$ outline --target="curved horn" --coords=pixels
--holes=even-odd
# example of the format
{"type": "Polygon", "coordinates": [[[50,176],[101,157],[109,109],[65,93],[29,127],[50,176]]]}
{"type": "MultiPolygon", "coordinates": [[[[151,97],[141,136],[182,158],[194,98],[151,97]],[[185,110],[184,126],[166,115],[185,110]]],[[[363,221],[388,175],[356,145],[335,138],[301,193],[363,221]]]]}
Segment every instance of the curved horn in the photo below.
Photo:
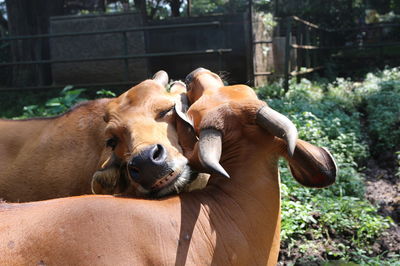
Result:
{"type": "Polygon", "coordinates": [[[222,133],[215,129],[204,129],[200,131],[199,138],[199,158],[202,165],[206,168],[225,177],[230,178],[229,174],[225,170],[220,164],[219,161],[221,156],[222,150],[222,133]]]}
{"type": "Polygon", "coordinates": [[[257,124],[268,131],[275,136],[283,139],[287,142],[288,146],[288,152],[290,156],[293,156],[294,150],[295,150],[298,133],[296,128],[294,124],[285,116],[281,114],[267,106],[263,106],[257,113],[256,120],[257,124]]]}
{"type": "Polygon", "coordinates": [[[168,84],[169,78],[167,72],[166,72],[162,70],[161,70],[154,74],[154,75],[152,79],[157,82],[161,84],[164,88],[168,84]]]}

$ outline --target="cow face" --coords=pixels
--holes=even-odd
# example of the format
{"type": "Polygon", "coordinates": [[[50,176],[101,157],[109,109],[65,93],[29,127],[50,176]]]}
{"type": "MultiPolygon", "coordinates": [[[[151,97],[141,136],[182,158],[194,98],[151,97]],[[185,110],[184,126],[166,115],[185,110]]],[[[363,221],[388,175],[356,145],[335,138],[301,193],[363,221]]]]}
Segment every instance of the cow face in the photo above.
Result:
{"type": "Polygon", "coordinates": [[[97,172],[93,179],[96,185],[110,184],[114,193],[131,194],[134,189],[137,196],[147,196],[160,197],[174,192],[179,193],[196,175],[189,167],[187,158],[183,155],[185,151],[178,139],[178,129],[182,129],[184,124],[190,128],[189,123],[178,116],[176,106],[182,104],[181,97],[185,87],[183,83],[173,86],[172,91],[167,92],[165,88],[168,79],[165,72],[160,72],[151,80],[147,80],[132,88],[108,104],[104,119],[107,124],[105,133],[107,137],[106,146],[112,149],[112,155],[107,162],[103,165],[103,169],[97,172]]]}

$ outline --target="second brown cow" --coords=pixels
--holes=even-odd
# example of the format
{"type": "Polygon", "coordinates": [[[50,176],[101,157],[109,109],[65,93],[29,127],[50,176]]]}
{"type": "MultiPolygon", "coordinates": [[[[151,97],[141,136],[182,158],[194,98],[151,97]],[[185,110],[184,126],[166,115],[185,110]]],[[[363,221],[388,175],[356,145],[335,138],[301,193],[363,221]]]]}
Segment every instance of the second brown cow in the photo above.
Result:
{"type": "MultiPolygon", "coordinates": [[[[194,177],[188,167],[186,158],[181,154],[183,150],[177,139],[177,129],[186,130],[186,122],[176,115],[175,103],[181,107],[181,92],[179,88],[170,93],[164,92],[168,81],[168,76],[164,71],[160,71],[154,77],[139,84],[115,99],[101,99],[82,103],[60,116],[48,118],[29,119],[20,121],[8,120],[0,120],[0,199],[12,202],[23,202],[86,194],[91,194],[93,190],[98,193],[122,193],[135,195],[134,187],[126,177],[129,169],[131,173],[140,169],[140,173],[132,176],[142,178],[146,171],[151,175],[158,163],[170,177],[181,177],[183,186],[194,177]],[[153,156],[155,165],[147,166],[142,170],[140,165],[127,167],[126,159],[130,156],[144,156],[145,152],[149,156],[153,156]],[[130,144],[133,139],[141,144],[133,148],[130,144]],[[181,159],[172,161],[168,159],[171,154],[181,159]],[[154,145],[138,152],[150,142],[154,145]],[[102,169],[96,173],[92,182],[92,175],[100,168],[102,169]],[[111,112],[106,114],[107,107],[111,108],[111,112]],[[152,101],[143,100],[153,97],[152,101]]],[[[175,186],[167,189],[178,190],[183,188],[175,186]]],[[[141,186],[142,191],[147,189],[141,186]]]]}

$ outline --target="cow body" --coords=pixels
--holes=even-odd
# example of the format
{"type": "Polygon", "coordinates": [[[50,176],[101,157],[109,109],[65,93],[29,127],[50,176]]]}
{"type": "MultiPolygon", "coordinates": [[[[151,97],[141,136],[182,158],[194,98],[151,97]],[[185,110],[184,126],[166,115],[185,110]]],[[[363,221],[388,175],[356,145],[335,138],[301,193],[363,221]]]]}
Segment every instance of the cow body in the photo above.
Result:
{"type": "Polygon", "coordinates": [[[83,103],[62,115],[56,117],[19,120],[0,120],[0,198],[13,202],[19,202],[39,200],[85,194],[91,193],[90,184],[92,175],[99,167],[103,153],[107,153],[104,144],[105,140],[104,133],[105,124],[103,120],[105,106],[110,99],[100,99],[83,103]]]}

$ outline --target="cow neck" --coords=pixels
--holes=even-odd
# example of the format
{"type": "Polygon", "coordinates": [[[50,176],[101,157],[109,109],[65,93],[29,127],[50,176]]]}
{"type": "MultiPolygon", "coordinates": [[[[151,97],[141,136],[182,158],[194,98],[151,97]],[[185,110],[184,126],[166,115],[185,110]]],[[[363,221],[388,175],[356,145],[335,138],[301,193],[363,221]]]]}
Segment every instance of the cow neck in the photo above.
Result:
{"type": "MultiPolygon", "coordinates": [[[[197,209],[193,207],[198,203],[199,212],[196,227],[201,227],[199,231],[204,231],[204,224],[210,224],[209,231],[204,232],[204,238],[199,242],[213,242],[208,244],[214,246],[221,246],[221,241],[226,245],[227,234],[237,236],[237,241],[232,238],[233,247],[226,247],[226,253],[240,254],[244,250],[251,248],[252,258],[245,258],[249,261],[253,261],[255,264],[266,263],[276,263],[279,246],[280,214],[280,201],[279,178],[277,157],[271,157],[271,154],[277,154],[264,143],[260,142],[254,144],[244,143],[240,141],[237,146],[230,149],[224,149],[224,155],[221,160],[223,166],[231,176],[230,180],[220,176],[211,176],[208,187],[192,196],[187,194],[188,201],[192,202],[192,212],[197,209]],[[230,156],[229,152],[234,152],[236,156],[230,156]],[[216,234],[215,238],[209,237],[216,234]],[[241,241],[241,245],[236,244],[241,241]]],[[[184,208],[185,202],[185,196],[181,202],[184,208]]],[[[182,223],[186,222],[182,216],[182,223]]]]}

